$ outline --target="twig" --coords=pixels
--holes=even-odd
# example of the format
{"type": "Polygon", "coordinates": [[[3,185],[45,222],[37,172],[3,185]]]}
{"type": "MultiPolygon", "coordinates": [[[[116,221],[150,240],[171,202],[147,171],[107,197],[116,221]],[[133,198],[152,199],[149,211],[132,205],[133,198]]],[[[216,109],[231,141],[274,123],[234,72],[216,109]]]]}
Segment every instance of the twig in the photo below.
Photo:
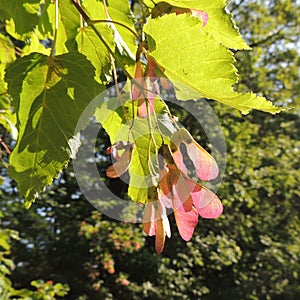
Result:
{"type": "Polygon", "coordinates": [[[0,136],[0,142],[1,144],[9,155],[11,154],[11,152],[7,145],[6,144],[2,139],[0,136]]]}

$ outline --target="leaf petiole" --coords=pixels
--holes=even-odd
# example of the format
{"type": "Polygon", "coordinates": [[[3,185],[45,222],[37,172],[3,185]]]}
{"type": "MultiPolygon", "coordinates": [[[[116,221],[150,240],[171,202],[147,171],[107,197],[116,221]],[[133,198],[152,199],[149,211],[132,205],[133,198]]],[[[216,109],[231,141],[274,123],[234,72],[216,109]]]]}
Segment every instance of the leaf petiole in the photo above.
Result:
{"type": "Polygon", "coordinates": [[[143,53],[145,53],[148,51],[143,47],[143,43],[142,41],[136,32],[126,25],[120,22],[112,20],[107,20],[107,19],[105,20],[89,20],[89,22],[87,22],[87,26],[88,25],[100,23],[110,23],[118,25],[123,27],[133,34],[138,42],[140,47],[141,48],[143,53]]]}

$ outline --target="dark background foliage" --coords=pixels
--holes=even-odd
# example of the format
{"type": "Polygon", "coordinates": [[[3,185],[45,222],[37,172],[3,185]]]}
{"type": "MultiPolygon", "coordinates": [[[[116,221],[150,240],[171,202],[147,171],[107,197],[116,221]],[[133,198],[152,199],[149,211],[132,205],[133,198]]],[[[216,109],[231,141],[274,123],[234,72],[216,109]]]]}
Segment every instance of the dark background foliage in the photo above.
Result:
{"type": "MultiPolygon", "coordinates": [[[[251,90],[262,94],[279,105],[290,105],[290,109],[276,116],[254,111],[244,117],[237,111],[212,103],[224,131],[227,145],[227,156],[225,176],[218,192],[225,208],[223,215],[216,220],[200,220],[192,240],[187,243],[181,240],[172,218],[173,236],[167,240],[164,252],[158,256],[153,249],[153,238],[144,236],[140,225],[119,223],[97,212],[81,194],[76,182],[71,164],[30,209],[25,209],[13,183],[7,178],[5,168],[2,169],[1,210],[1,224],[0,239],[10,242],[10,258],[14,261],[15,267],[10,277],[14,289],[30,288],[30,281],[37,279],[66,283],[71,287],[66,299],[257,299],[291,300],[300,298],[300,239],[299,235],[300,227],[299,213],[300,209],[300,175],[299,166],[300,138],[299,23],[299,3],[295,1],[267,1],[238,0],[229,2],[229,9],[233,13],[242,33],[252,48],[251,52],[236,51],[237,66],[240,74],[241,90],[251,90]],[[12,230],[19,234],[19,239],[7,239],[8,235],[14,235],[12,230]]],[[[201,133],[200,129],[193,126],[192,119],[174,107],[177,116],[196,137],[201,133]]],[[[100,151],[104,154],[104,150],[110,143],[104,132],[99,138],[100,151]]],[[[9,145],[11,141],[3,127],[0,135],[9,145]]],[[[100,159],[99,168],[104,171],[109,163],[100,159]]],[[[121,182],[112,180],[108,183],[114,188],[121,182]]],[[[1,251],[0,259],[2,271],[5,264],[1,251]]],[[[134,3],[133,9],[138,12],[140,4],[134,3]]]]}

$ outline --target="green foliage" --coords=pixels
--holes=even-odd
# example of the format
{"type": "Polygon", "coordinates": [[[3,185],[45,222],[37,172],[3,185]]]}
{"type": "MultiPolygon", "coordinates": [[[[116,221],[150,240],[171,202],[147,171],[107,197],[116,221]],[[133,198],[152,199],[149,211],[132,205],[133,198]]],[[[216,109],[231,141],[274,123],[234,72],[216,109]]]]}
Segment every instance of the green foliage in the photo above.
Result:
{"type": "Polygon", "coordinates": [[[12,231],[1,229],[0,230],[0,292],[4,300],[5,299],[9,299],[9,296],[13,294],[13,290],[11,282],[7,276],[11,273],[10,272],[14,265],[12,260],[6,257],[10,252],[10,240],[11,236],[15,236],[15,233],[12,231]]]}
{"type": "MultiPolygon", "coordinates": [[[[19,290],[14,288],[11,281],[8,276],[10,275],[12,269],[15,267],[13,261],[7,257],[11,251],[10,240],[13,239],[19,240],[20,238],[17,231],[6,229],[0,229],[0,291],[1,299],[5,300],[12,299],[19,299],[28,300],[32,299],[41,300],[53,300],[58,299],[55,297],[61,297],[67,295],[69,288],[67,284],[63,284],[59,283],[53,284],[53,281],[50,280],[46,282],[42,280],[35,280],[31,282],[31,286],[36,288],[36,291],[32,291],[28,289],[23,289],[19,290]]],[[[1,219],[3,216],[1,214],[1,219]]]]}
{"type": "Polygon", "coordinates": [[[0,20],[11,20],[16,33],[21,35],[29,32],[33,30],[38,23],[39,19],[39,7],[40,0],[29,0],[13,1],[5,0],[1,2],[0,11],[0,20]]]}
{"type": "Polygon", "coordinates": [[[0,58],[1,56],[0,65],[0,106],[1,110],[0,119],[0,124],[8,130],[12,134],[15,139],[17,138],[17,130],[15,126],[16,120],[15,115],[11,107],[10,100],[7,94],[7,85],[4,81],[4,71],[7,64],[15,60],[16,58],[13,44],[10,38],[0,33],[0,58]]]}
{"type": "MultiPolygon", "coordinates": [[[[78,132],[75,132],[76,122],[84,109],[103,88],[103,84],[115,81],[116,67],[120,68],[130,80],[134,77],[133,65],[140,60],[147,65],[144,75],[149,76],[151,59],[157,64],[157,76],[165,76],[174,82],[177,98],[181,100],[207,98],[216,100],[247,113],[253,108],[273,113],[281,111],[266,99],[251,93],[241,94],[233,90],[232,86],[237,83],[237,69],[233,66],[234,60],[233,54],[230,49],[249,49],[225,8],[225,1],[221,0],[210,3],[206,1],[144,1],[140,2],[143,19],[148,24],[135,24],[128,0],[106,2],[94,0],[83,1],[82,6],[76,1],[59,1],[15,0],[0,2],[0,18],[4,24],[0,42],[4,49],[5,60],[1,61],[0,92],[5,101],[0,107],[7,112],[1,116],[1,122],[8,128],[13,127],[14,115],[13,110],[16,114],[16,126],[19,133],[17,144],[10,158],[10,175],[16,182],[28,208],[45,187],[53,181],[76,153],[78,146],[74,141],[78,132]],[[201,11],[209,17],[207,22],[191,15],[195,10],[201,11]],[[138,25],[141,29],[138,35],[134,25],[138,25]],[[12,37],[19,42],[20,46],[14,45],[12,37]],[[9,107],[8,96],[13,100],[9,107]]],[[[149,159],[151,155],[146,155],[147,147],[156,155],[158,146],[149,138],[156,135],[151,124],[157,122],[154,115],[154,120],[146,125],[150,135],[145,145],[144,140],[136,141],[134,135],[135,128],[128,127],[126,135],[131,142],[135,142],[134,154],[129,170],[131,177],[145,175],[158,176],[149,159]]],[[[136,185],[137,180],[133,178],[129,184],[129,196],[135,201],[146,202],[150,196],[145,184],[136,185]]],[[[157,130],[162,139],[169,140],[171,133],[161,134],[163,127],[167,127],[172,121],[167,115],[157,130]]],[[[114,129],[107,127],[106,131],[114,143],[114,129]]],[[[133,110],[129,114],[129,119],[137,118],[133,110]]],[[[120,111],[120,118],[129,120],[120,111]]],[[[78,131],[86,124],[79,124],[78,131]]],[[[127,108],[123,104],[123,111],[127,108]]]]}
{"type": "MultiPolygon", "coordinates": [[[[240,74],[240,83],[236,90],[245,93],[249,91],[260,92],[276,103],[285,106],[290,103],[293,108],[275,117],[263,113],[255,112],[243,117],[236,111],[216,103],[213,106],[224,130],[228,150],[225,176],[218,193],[224,205],[224,215],[215,221],[201,220],[190,242],[186,243],[180,240],[172,219],[172,238],[167,240],[164,253],[159,256],[153,253],[154,238],[144,236],[139,225],[114,222],[93,210],[83,198],[75,182],[72,168],[65,169],[53,185],[42,194],[36,204],[29,210],[24,210],[14,182],[9,182],[5,169],[1,174],[3,180],[0,209],[4,213],[1,227],[20,231],[20,240],[8,240],[5,228],[5,238],[0,239],[0,243],[11,246],[12,255],[4,254],[5,259],[12,256],[16,266],[12,273],[10,284],[5,278],[7,291],[13,285],[15,289],[23,288],[32,289],[30,282],[40,277],[45,282],[40,284],[50,290],[49,280],[68,283],[71,291],[63,299],[253,299],[292,300],[300,298],[299,276],[300,272],[299,177],[300,126],[299,119],[300,96],[299,75],[299,53],[297,47],[299,20],[299,5],[294,1],[231,1],[229,8],[235,16],[241,31],[252,48],[251,52],[235,51],[236,65],[240,74]]],[[[172,107],[172,112],[197,139],[201,136],[201,143],[205,141],[201,129],[194,126],[193,118],[185,112],[172,107]]],[[[110,143],[106,135],[101,135],[99,142],[99,173],[104,174],[109,163],[106,158],[105,149],[110,143]]],[[[124,194],[124,187],[119,179],[112,179],[106,182],[118,194],[124,194]]],[[[118,125],[123,121],[117,119],[117,115],[105,109],[105,103],[97,113],[109,114],[118,125]]],[[[136,2],[134,9],[142,20],[147,10],[136,2]]],[[[12,112],[8,95],[1,95],[6,111],[12,112]]],[[[1,127],[1,136],[9,146],[11,140],[1,127]]],[[[116,136],[119,128],[111,126],[110,136],[116,136]]],[[[132,60],[124,54],[124,63],[132,64],[132,60]]],[[[13,47],[5,34],[5,44],[13,47]]],[[[62,44],[57,42],[57,48],[68,49],[62,44]]],[[[74,42],[77,31],[69,35],[74,42]]],[[[1,266],[9,267],[0,258],[1,266]]],[[[6,83],[2,82],[1,87],[6,91],[6,83]]],[[[100,82],[93,72],[92,78],[100,82]]],[[[143,1],[151,6],[153,1],[143,1]]],[[[188,1],[180,1],[182,6],[188,1]]],[[[67,9],[71,21],[71,11],[67,9]]],[[[108,118],[106,128],[110,128],[108,118]]],[[[67,1],[60,1],[64,6],[67,1]]]]}

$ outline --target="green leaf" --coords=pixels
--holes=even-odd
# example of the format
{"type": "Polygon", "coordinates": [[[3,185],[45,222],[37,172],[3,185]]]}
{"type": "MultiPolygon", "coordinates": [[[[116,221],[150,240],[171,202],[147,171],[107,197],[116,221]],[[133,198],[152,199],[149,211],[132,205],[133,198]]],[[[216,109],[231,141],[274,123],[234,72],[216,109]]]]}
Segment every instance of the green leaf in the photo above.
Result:
{"type": "Polygon", "coordinates": [[[148,39],[149,49],[149,55],[163,68],[166,75],[175,85],[177,97],[182,100],[195,99],[202,97],[219,101],[227,105],[240,110],[244,113],[248,113],[250,109],[257,109],[272,113],[279,112],[281,109],[274,106],[263,97],[259,97],[252,93],[242,94],[236,92],[231,88],[237,81],[237,70],[233,65],[234,59],[233,54],[223,45],[217,42],[213,37],[203,30],[201,25],[196,18],[192,18],[186,14],[177,15],[171,14],[154,19],[149,19],[148,24],[143,27],[148,39]],[[176,50],[173,48],[176,44],[176,50]]]}
{"type": "MultiPolygon", "coordinates": [[[[130,180],[128,190],[128,194],[134,201],[143,203],[147,202],[149,198],[148,193],[148,189],[152,186],[157,185],[156,178],[149,168],[149,164],[157,155],[157,148],[155,148],[153,141],[149,132],[148,120],[141,118],[136,118],[132,134],[134,138],[135,142],[135,146],[133,150],[132,161],[129,170],[130,180]]],[[[157,145],[160,146],[162,142],[156,130],[153,130],[153,136],[155,139],[157,145]]],[[[153,123],[153,118],[151,118],[153,123]]]]}
{"type": "Polygon", "coordinates": [[[216,0],[212,1],[202,0],[165,0],[161,1],[155,1],[156,3],[163,2],[168,3],[173,6],[192,9],[197,9],[205,11],[208,15],[209,19],[207,25],[202,29],[210,34],[219,42],[223,44],[227,47],[233,49],[250,49],[250,48],[243,39],[238,30],[232,19],[232,16],[225,11],[226,4],[226,0],[216,0]]]}
{"type": "Polygon", "coordinates": [[[17,138],[17,131],[15,127],[15,122],[16,120],[15,115],[11,109],[10,104],[10,100],[7,94],[7,85],[4,80],[4,76],[6,65],[11,62],[16,58],[13,44],[9,38],[9,37],[0,34],[0,124],[11,134],[13,138],[17,138]]]}
{"type": "Polygon", "coordinates": [[[37,53],[33,53],[28,56],[20,58],[8,67],[6,74],[6,80],[8,84],[8,89],[13,98],[18,120],[19,138],[10,158],[9,175],[16,180],[20,192],[25,198],[26,207],[30,205],[45,186],[51,184],[52,181],[67,164],[70,157],[75,155],[78,145],[74,142],[75,130],[78,119],[88,103],[93,99],[100,90],[100,86],[94,81],[94,69],[86,57],[78,53],[70,53],[55,57],[50,57],[37,53]]]}
{"type": "MultiPolygon", "coordinates": [[[[110,67],[111,69],[110,62],[110,57],[108,49],[104,45],[96,34],[91,28],[87,27],[81,27],[76,37],[76,41],[78,46],[78,51],[86,56],[94,66],[96,70],[95,79],[99,81],[103,72],[109,73],[110,67]]],[[[102,35],[110,46],[111,50],[114,50],[114,42],[112,33],[110,29],[105,25],[97,25],[97,29],[99,29],[102,35]]],[[[107,80],[104,76],[102,82],[107,80]]]]}
{"type": "MultiPolygon", "coordinates": [[[[13,112],[11,108],[11,104],[9,98],[1,95],[0,100],[0,124],[11,134],[13,139],[17,139],[18,132],[16,126],[15,127],[16,121],[16,116],[14,112],[13,112]]],[[[0,92],[1,90],[1,81],[0,83],[0,92]]],[[[1,185],[1,180],[0,183],[1,185]]]]}
{"type": "MultiPolygon", "coordinates": [[[[53,20],[55,17],[55,2],[46,1],[41,7],[39,22],[38,26],[38,30],[41,35],[41,39],[44,38],[52,38],[53,40],[54,30],[54,22],[51,22],[51,16],[53,20]]],[[[60,25],[59,28],[61,28],[60,25]]]]}
{"type": "Polygon", "coordinates": [[[51,48],[45,48],[45,46],[41,43],[37,33],[35,32],[30,33],[32,34],[28,34],[26,41],[30,41],[30,43],[26,44],[26,45],[22,50],[22,56],[24,56],[34,52],[38,52],[47,55],[49,55],[51,51],[51,48]]]}
{"type": "Polygon", "coordinates": [[[112,98],[108,100],[110,101],[105,101],[100,107],[96,109],[95,116],[97,120],[101,123],[103,127],[107,132],[110,138],[112,144],[116,142],[121,140],[126,141],[128,138],[128,133],[130,126],[130,114],[127,106],[123,107],[120,99],[116,98],[112,98]]]}
{"type": "Polygon", "coordinates": [[[9,37],[2,34],[0,34],[0,99],[5,95],[6,89],[6,84],[4,80],[4,76],[6,65],[14,60],[15,60],[16,56],[15,55],[14,46],[9,37]]]}
{"type": "MultiPolygon", "coordinates": [[[[96,69],[95,79],[100,82],[108,81],[104,74],[108,74],[110,69],[110,61],[109,50],[104,45],[91,27],[80,25],[80,17],[78,12],[74,6],[70,1],[60,1],[59,6],[60,18],[62,27],[58,33],[59,40],[57,40],[56,46],[58,53],[63,53],[67,50],[60,47],[63,43],[69,51],[78,51],[86,56],[96,69]]],[[[105,24],[96,24],[95,26],[105,40],[111,51],[115,51],[115,44],[111,29],[105,24]]],[[[104,9],[101,2],[88,1],[88,4],[94,3],[92,11],[97,13],[104,9]]],[[[52,24],[54,21],[52,18],[52,24]]]]}
{"type": "MultiPolygon", "coordinates": [[[[58,34],[58,38],[56,47],[61,47],[61,43],[70,51],[77,51],[77,45],[75,39],[76,36],[80,27],[80,16],[78,12],[74,6],[70,1],[59,1],[59,18],[61,23],[59,24],[60,28],[58,34]]],[[[63,48],[58,48],[59,53],[68,52],[63,48]]],[[[52,22],[54,25],[54,14],[52,14],[52,22]]]]}
{"type": "Polygon", "coordinates": [[[0,5],[0,19],[7,20],[11,18],[14,20],[16,32],[21,35],[29,32],[34,30],[35,26],[39,23],[39,18],[40,0],[1,0],[0,5]]]}
{"type": "Polygon", "coordinates": [[[0,34],[0,64],[6,64],[14,60],[16,56],[15,55],[14,46],[9,37],[2,34],[0,34]]]}
{"type": "MultiPolygon", "coordinates": [[[[132,113],[132,105],[128,94],[121,95],[127,101],[122,107],[120,100],[116,98],[112,98],[108,102],[104,102],[102,106],[96,110],[95,116],[109,135],[112,144],[118,141],[127,141],[128,137],[134,144],[131,163],[129,169],[130,180],[128,190],[128,194],[134,201],[144,203],[148,201],[148,192],[149,188],[157,185],[158,169],[156,165],[157,149],[154,145],[154,140],[157,147],[161,145],[162,141],[159,133],[156,127],[156,122],[153,114],[151,117],[151,130],[150,132],[149,121],[145,118],[135,117],[133,124],[131,119],[132,113]],[[152,137],[150,133],[152,131],[152,137]]],[[[169,140],[172,134],[176,130],[165,110],[164,104],[156,98],[155,105],[155,109],[160,130],[164,136],[165,142],[169,140]]]]}
{"type": "MultiPolygon", "coordinates": [[[[80,27],[80,18],[79,14],[75,8],[70,1],[59,1],[58,20],[58,29],[56,37],[55,54],[58,55],[66,53],[70,51],[77,51],[76,45],[75,38],[78,32],[78,28],[80,27]]],[[[38,27],[39,39],[49,39],[54,40],[55,16],[56,16],[55,9],[55,3],[47,2],[42,6],[40,21],[38,27]]],[[[40,52],[45,54],[44,51],[40,52]]]]}
{"type": "Polygon", "coordinates": [[[9,241],[9,237],[5,231],[4,230],[0,230],[0,247],[4,248],[3,249],[0,248],[1,252],[4,249],[5,251],[9,251],[10,249],[9,241]]]}
{"type": "MultiPolygon", "coordinates": [[[[135,62],[135,55],[137,48],[136,40],[134,35],[127,29],[120,25],[116,24],[116,28],[119,34],[119,35],[115,33],[115,38],[117,43],[119,43],[119,47],[118,49],[121,55],[127,56],[129,60],[133,63],[135,62]],[[124,41],[120,41],[121,38],[124,41]]],[[[130,10],[129,1],[127,0],[120,0],[118,1],[110,1],[108,8],[109,14],[112,20],[117,21],[125,25],[131,29],[131,30],[135,31],[134,23],[134,19],[130,10]]]]}
{"type": "MultiPolygon", "coordinates": [[[[135,37],[132,32],[120,25],[111,23],[106,23],[112,30],[117,50],[115,54],[121,62],[125,65],[133,65],[135,62],[135,55],[137,48],[135,37]]],[[[126,26],[135,32],[134,23],[134,19],[132,18],[129,3],[127,0],[120,0],[118,1],[107,1],[107,10],[109,18],[114,21],[118,22],[126,26]]],[[[88,1],[83,3],[83,4],[91,20],[106,20],[108,19],[106,15],[104,7],[102,1],[94,0],[88,1]]]]}

